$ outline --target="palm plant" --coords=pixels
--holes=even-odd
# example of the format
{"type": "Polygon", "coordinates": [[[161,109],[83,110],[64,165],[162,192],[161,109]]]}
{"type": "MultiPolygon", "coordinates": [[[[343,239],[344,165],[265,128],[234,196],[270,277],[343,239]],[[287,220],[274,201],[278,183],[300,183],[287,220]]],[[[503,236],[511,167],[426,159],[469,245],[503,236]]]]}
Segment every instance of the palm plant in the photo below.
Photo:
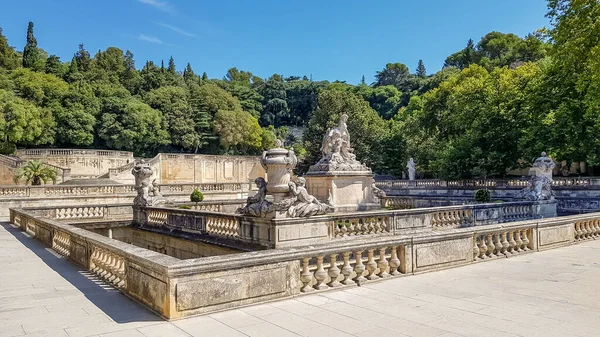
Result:
{"type": "Polygon", "coordinates": [[[25,184],[37,185],[41,185],[43,180],[45,185],[50,179],[54,184],[56,181],[56,171],[48,167],[41,161],[31,160],[24,166],[17,171],[14,176],[14,182],[18,184],[21,179],[25,179],[25,184]]]}

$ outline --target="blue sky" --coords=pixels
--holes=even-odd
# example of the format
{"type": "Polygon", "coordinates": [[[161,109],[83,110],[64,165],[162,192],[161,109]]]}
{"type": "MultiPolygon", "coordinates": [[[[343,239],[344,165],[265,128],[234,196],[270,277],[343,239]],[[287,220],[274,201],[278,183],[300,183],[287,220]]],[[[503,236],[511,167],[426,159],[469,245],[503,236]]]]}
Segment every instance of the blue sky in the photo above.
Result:
{"type": "Polygon", "coordinates": [[[133,51],[138,69],[148,59],[159,63],[173,55],[179,71],[190,61],[195,72],[219,78],[232,66],[266,78],[274,73],[312,76],[314,80],[343,80],[356,84],[363,74],[370,83],[375,73],[390,62],[403,62],[413,71],[419,59],[423,59],[429,73],[440,69],[446,56],[464,47],[470,37],[476,42],[489,31],[511,32],[521,36],[547,25],[545,0],[370,0],[223,0],[217,1],[195,0],[106,0],[100,1],[76,0],[30,0],[26,1],[3,1],[0,24],[11,45],[22,51],[24,45],[28,20],[35,23],[34,31],[40,47],[68,62],[81,42],[93,54],[98,50],[113,46],[133,51]]]}

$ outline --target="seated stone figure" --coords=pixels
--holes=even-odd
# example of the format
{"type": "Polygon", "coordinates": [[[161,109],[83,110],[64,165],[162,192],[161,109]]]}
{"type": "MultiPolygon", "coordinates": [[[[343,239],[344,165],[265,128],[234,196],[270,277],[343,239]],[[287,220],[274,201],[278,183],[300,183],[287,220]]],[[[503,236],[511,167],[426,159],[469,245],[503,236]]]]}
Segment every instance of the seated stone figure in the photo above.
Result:
{"type": "Polygon", "coordinates": [[[295,200],[289,208],[287,212],[289,217],[306,217],[314,215],[320,215],[328,213],[332,211],[332,207],[330,205],[322,203],[313,196],[309,194],[305,187],[306,180],[302,177],[298,177],[295,183],[291,181],[288,185],[290,189],[291,198],[295,198],[295,200]]]}
{"type": "Polygon", "coordinates": [[[321,148],[322,157],[319,162],[309,168],[309,171],[369,171],[369,169],[357,160],[352,148],[349,134],[346,123],[348,118],[348,114],[342,114],[337,127],[331,129],[324,135],[321,148]]]}
{"type": "Polygon", "coordinates": [[[258,217],[265,217],[267,213],[271,211],[272,207],[272,203],[265,199],[267,192],[267,184],[264,178],[259,177],[255,179],[255,183],[258,188],[258,192],[254,195],[247,198],[247,203],[245,207],[236,209],[236,213],[246,215],[258,217]]]}

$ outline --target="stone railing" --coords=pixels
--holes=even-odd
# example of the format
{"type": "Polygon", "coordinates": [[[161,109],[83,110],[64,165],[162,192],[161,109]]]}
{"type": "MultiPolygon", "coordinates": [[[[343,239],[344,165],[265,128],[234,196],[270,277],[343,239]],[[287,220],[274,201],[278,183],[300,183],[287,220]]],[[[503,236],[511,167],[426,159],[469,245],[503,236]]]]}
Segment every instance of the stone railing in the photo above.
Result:
{"type": "MultiPolygon", "coordinates": [[[[135,194],[134,185],[45,185],[37,186],[19,185],[17,186],[0,186],[0,199],[7,197],[59,196],[97,195],[118,194],[126,194],[131,195],[135,194]]],[[[196,188],[204,193],[219,192],[248,192],[248,185],[245,183],[220,183],[216,184],[208,183],[194,184],[175,184],[159,185],[159,191],[166,195],[190,194],[196,188]]]]}
{"type": "Polygon", "coordinates": [[[0,164],[13,168],[18,168],[20,165],[22,161],[20,159],[3,155],[0,154],[0,164]]]}
{"type": "Polygon", "coordinates": [[[133,214],[131,205],[115,204],[110,205],[98,205],[76,206],[48,206],[24,208],[29,212],[38,216],[56,220],[64,220],[70,222],[85,220],[116,220],[131,219],[133,214]]]}
{"type": "MultiPolygon", "coordinates": [[[[43,166],[47,167],[55,171],[57,176],[57,182],[64,182],[72,179],[71,173],[71,169],[47,163],[43,163],[43,166]]],[[[7,166],[13,169],[17,169],[27,164],[27,160],[23,160],[19,158],[16,158],[3,155],[0,155],[0,164],[7,166]]]]}
{"type": "Polygon", "coordinates": [[[99,156],[104,157],[114,157],[133,158],[133,153],[125,151],[103,150],[77,149],[26,149],[22,150],[17,150],[17,155],[20,157],[36,157],[59,156],[83,156],[81,155],[97,157],[99,156]]]}
{"type": "Polygon", "coordinates": [[[550,217],[556,216],[556,201],[523,201],[516,202],[481,204],[402,210],[388,210],[333,214],[303,218],[277,218],[273,219],[257,218],[215,212],[199,211],[161,207],[144,207],[138,208],[139,217],[133,216],[138,225],[147,225],[171,230],[175,229],[194,233],[230,237],[245,243],[253,243],[272,248],[298,246],[352,237],[387,235],[403,235],[410,231],[444,230],[550,217]],[[219,229],[212,231],[207,226],[209,219],[219,229]]]}
{"type": "Polygon", "coordinates": [[[474,261],[499,257],[505,257],[533,250],[535,245],[533,235],[535,224],[528,225],[512,226],[506,228],[495,228],[487,230],[479,230],[474,234],[473,249],[473,257],[474,261]]]}
{"type": "Polygon", "coordinates": [[[301,265],[300,280],[302,284],[300,290],[304,293],[350,285],[360,285],[366,282],[406,274],[407,270],[406,246],[393,243],[382,245],[365,245],[339,250],[323,250],[314,255],[306,255],[301,258],[301,265]]]}
{"type": "MultiPolygon", "coordinates": [[[[412,181],[406,180],[390,180],[378,181],[374,184],[379,187],[396,188],[405,188],[409,189],[414,188],[476,188],[524,188],[529,184],[529,180],[526,176],[522,178],[502,179],[477,179],[455,180],[445,181],[447,180],[416,180],[412,181]]],[[[575,177],[571,178],[567,177],[553,177],[552,187],[556,188],[561,188],[565,187],[572,188],[574,187],[583,188],[600,185],[600,178],[594,177],[587,178],[575,177]]]]}
{"type": "Polygon", "coordinates": [[[11,223],[15,225],[52,248],[59,254],[93,273],[101,279],[119,289],[165,317],[169,317],[168,309],[165,309],[165,293],[160,286],[165,287],[168,280],[167,271],[168,265],[178,263],[178,259],[144,249],[135,247],[125,243],[107,238],[99,234],[50,219],[40,218],[28,211],[11,209],[11,223]]]}
{"type": "MultiPolygon", "coordinates": [[[[200,314],[312,292],[377,281],[386,278],[442,269],[559,247],[587,240],[594,240],[600,236],[600,213],[524,221],[427,232],[412,232],[397,236],[389,235],[359,236],[293,248],[283,248],[201,258],[182,260],[108,238],[59,221],[40,218],[28,210],[11,209],[11,222],[74,262],[166,318],[172,319],[200,314]],[[225,293],[221,287],[214,287],[215,281],[228,286],[225,293]]],[[[235,235],[228,223],[217,225],[227,235],[235,235]]],[[[157,212],[153,219],[163,219],[169,212],[157,212]]]]}

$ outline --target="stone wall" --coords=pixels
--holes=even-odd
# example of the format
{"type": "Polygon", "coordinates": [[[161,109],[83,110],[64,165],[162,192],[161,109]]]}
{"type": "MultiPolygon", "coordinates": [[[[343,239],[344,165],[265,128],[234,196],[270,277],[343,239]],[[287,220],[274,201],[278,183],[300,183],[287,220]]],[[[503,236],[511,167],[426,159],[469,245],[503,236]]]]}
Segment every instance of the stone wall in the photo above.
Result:
{"type": "Polygon", "coordinates": [[[252,181],[258,177],[265,177],[265,172],[260,163],[260,158],[256,156],[221,156],[199,155],[173,154],[160,154],[160,178],[159,182],[164,184],[173,183],[186,183],[237,182],[252,181]]]}
{"type": "Polygon", "coordinates": [[[92,178],[100,176],[107,173],[110,168],[116,168],[127,164],[134,161],[133,153],[129,152],[108,150],[68,149],[25,149],[23,150],[17,150],[17,156],[23,160],[40,160],[46,163],[57,166],[71,169],[71,179],[86,178],[92,178]]]}

